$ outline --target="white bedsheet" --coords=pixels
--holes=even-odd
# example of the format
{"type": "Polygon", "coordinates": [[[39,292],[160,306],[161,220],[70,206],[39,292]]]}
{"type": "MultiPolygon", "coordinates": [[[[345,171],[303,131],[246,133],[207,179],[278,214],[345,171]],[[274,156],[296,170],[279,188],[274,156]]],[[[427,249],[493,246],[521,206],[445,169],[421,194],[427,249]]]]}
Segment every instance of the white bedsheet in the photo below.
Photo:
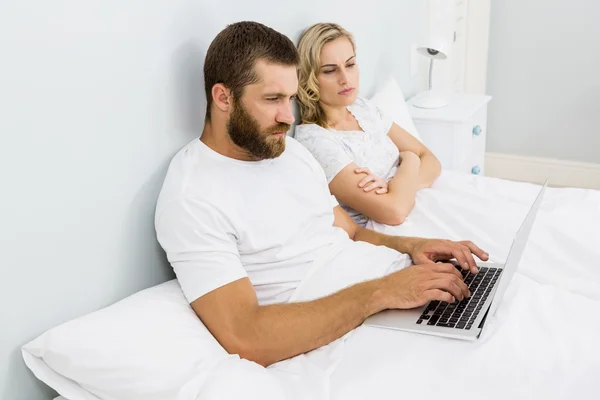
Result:
{"type": "MultiPolygon", "coordinates": [[[[440,399],[533,399],[597,398],[595,381],[600,374],[600,216],[600,191],[548,188],[518,270],[495,316],[489,320],[479,341],[469,342],[362,326],[331,344],[315,351],[272,366],[270,370],[281,378],[291,398],[332,399],[440,399]]],[[[493,261],[504,261],[513,237],[540,188],[534,185],[445,172],[431,189],[419,191],[415,208],[405,223],[397,228],[373,224],[374,229],[392,234],[472,240],[489,252],[493,261]]],[[[330,291],[338,286],[336,273],[323,268],[298,289],[295,300],[308,299],[330,291]]],[[[382,273],[370,267],[363,278],[382,273]]]]}

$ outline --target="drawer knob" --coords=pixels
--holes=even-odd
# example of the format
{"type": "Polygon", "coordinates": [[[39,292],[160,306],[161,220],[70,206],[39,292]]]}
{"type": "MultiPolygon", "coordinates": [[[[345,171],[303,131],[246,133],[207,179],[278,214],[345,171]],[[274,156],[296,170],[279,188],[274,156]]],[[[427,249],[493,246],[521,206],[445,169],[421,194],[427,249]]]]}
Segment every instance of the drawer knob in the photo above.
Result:
{"type": "Polygon", "coordinates": [[[479,125],[475,125],[473,128],[472,133],[473,131],[473,135],[478,136],[481,134],[482,130],[480,126],[479,125]]]}
{"type": "Polygon", "coordinates": [[[471,174],[479,175],[481,171],[481,168],[480,167],[476,165],[477,166],[472,167],[471,172],[473,173],[471,174]]]}

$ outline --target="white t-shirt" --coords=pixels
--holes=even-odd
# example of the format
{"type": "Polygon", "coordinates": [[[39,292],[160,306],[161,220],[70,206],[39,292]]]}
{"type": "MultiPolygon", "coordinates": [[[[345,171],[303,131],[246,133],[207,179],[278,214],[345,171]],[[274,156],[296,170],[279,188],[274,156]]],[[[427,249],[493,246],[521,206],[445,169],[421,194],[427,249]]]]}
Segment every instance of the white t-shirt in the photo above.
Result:
{"type": "MultiPolygon", "coordinates": [[[[323,128],[315,124],[306,124],[298,125],[295,129],[295,139],[308,149],[319,162],[326,173],[327,181],[329,184],[344,167],[353,162],[359,166],[369,168],[374,174],[390,181],[396,172],[399,164],[399,150],[388,135],[393,121],[376,106],[364,99],[358,97],[354,104],[346,108],[353,114],[363,131],[339,131],[323,128]]],[[[368,218],[340,201],[340,204],[359,225],[365,225],[368,218]]]]}
{"type": "Polygon", "coordinates": [[[254,286],[260,305],[287,302],[314,262],[335,262],[334,254],[344,253],[345,263],[348,259],[393,264],[401,254],[385,247],[353,242],[344,230],[333,226],[335,200],[330,194],[323,170],[307,150],[288,136],[284,153],[276,159],[252,162],[240,161],[220,155],[196,139],[183,148],[172,160],[158,200],[155,218],[157,237],[175,271],[185,296],[190,302],[215,289],[247,276],[254,286]]]}

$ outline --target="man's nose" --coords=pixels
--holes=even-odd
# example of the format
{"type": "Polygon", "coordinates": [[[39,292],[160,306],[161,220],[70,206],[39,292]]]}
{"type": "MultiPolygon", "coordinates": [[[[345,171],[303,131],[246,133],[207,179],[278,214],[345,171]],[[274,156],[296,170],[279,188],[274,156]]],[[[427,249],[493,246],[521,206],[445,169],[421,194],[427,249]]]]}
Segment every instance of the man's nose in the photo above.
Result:
{"type": "Polygon", "coordinates": [[[280,108],[276,118],[277,123],[285,123],[291,125],[295,120],[292,110],[291,102],[280,108]]]}

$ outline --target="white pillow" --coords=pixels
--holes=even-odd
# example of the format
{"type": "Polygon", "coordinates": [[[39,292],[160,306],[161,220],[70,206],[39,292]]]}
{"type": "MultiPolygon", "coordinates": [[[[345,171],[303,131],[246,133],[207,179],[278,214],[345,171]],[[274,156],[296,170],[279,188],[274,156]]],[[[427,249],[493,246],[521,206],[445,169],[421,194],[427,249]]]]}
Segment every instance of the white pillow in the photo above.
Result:
{"type": "Polygon", "coordinates": [[[375,105],[379,107],[382,111],[390,116],[394,122],[420,141],[422,141],[408,109],[404,96],[395,78],[390,77],[376,92],[371,98],[370,101],[375,105]]]}
{"type": "Polygon", "coordinates": [[[137,293],[106,308],[65,323],[46,332],[23,347],[23,356],[27,365],[37,377],[69,400],[162,400],[228,399],[249,398],[253,399],[282,398],[281,389],[272,374],[259,365],[229,354],[222,348],[195,314],[184,297],[176,279],[137,293]]]}

